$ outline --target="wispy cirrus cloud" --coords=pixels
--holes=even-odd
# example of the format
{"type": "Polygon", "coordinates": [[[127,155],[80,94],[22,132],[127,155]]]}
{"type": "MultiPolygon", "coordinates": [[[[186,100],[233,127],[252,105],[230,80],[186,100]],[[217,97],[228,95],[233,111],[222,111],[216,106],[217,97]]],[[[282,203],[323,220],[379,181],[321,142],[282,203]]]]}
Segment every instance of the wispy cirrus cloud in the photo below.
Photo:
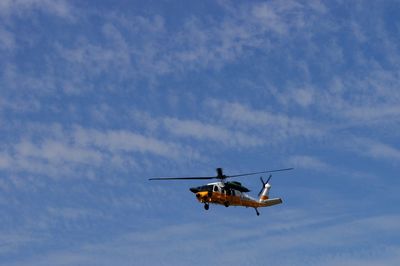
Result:
{"type": "Polygon", "coordinates": [[[43,240],[43,237],[33,236],[31,232],[15,232],[11,233],[11,232],[4,231],[1,233],[0,240],[0,256],[3,255],[17,252],[18,249],[25,247],[29,245],[36,244],[41,243],[39,242],[43,240]]]}
{"type": "MultiPolygon", "coordinates": [[[[289,37],[288,33],[304,26],[304,20],[301,14],[307,10],[317,13],[320,12],[311,5],[292,2],[281,4],[271,2],[259,4],[218,5],[223,9],[227,11],[222,18],[214,18],[207,21],[194,17],[183,17],[182,26],[177,30],[170,27],[162,16],[156,14],[152,17],[136,16],[129,19],[114,12],[107,14],[93,10],[90,15],[98,18],[101,22],[97,24],[94,38],[87,38],[82,30],[89,26],[86,19],[81,15],[74,18],[81,23],[81,27],[72,34],[65,32],[71,36],[70,42],[65,43],[62,36],[54,33],[54,42],[48,46],[46,57],[40,58],[43,70],[38,73],[20,73],[20,67],[16,65],[18,77],[12,81],[17,81],[21,88],[28,87],[32,88],[31,84],[41,83],[37,87],[47,88],[47,93],[52,93],[60,89],[67,93],[81,93],[88,89],[95,89],[87,84],[87,79],[107,75],[113,80],[113,84],[128,80],[149,79],[153,81],[167,74],[177,74],[202,68],[220,68],[246,54],[251,49],[272,49],[272,39],[284,36],[289,37]],[[62,60],[65,64],[55,65],[51,62],[62,60]],[[46,77],[49,82],[43,83],[46,77]],[[111,71],[118,68],[118,72],[111,71]],[[51,82],[48,77],[53,77],[51,82]]],[[[17,10],[44,10],[49,14],[55,14],[62,17],[69,17],[78,12],[73,12],[76,8],[64,1],[31,0],[29,1],[7,1],[3,3],[3,12],[13,12],[17,10]]],[[[31,50],[39,49],[40,42],[36,36],[32,36],[31,50]]],[[[8,47],[13,41],[4,34],[4,42],[8,47]]],[[[13,82],[9,79],[5,79],[9,83],[13,82]]],[[[103,86],[110,87],[110,83],[103,86]]]]}
{"type": "Polygon", "coordinates": [[[186,265],[199,263],[256,265],[268,258],[269,263],[284,265],[302,264],[309,265],[356,263],[394,264],[399,255],[397,242],[392,240],[398,230],[398,216],[388,214],[393,206],[382,202],[396,202],[398,198],[390,176],[374,175],[382,168],[368,167],[369,157],[376,164],[387,160],[396,168],[400,155],[397,147],[399,87],[398,60],[400,55],[394,21],[385,17],[391,3],[367,4],[311,1],[239,2],[220,1],[191,10],[192,3],[182,10],[182,3],[170,2],[166,5],[99,2],[95,4],[46,0],[6,1],[0,2],[0,54],[0,80],[1,86],[0,113],[0,196],[3,249],[1,260],[8,265],[20,264],[50,265],[65,264],[105,265],[133,263],[147,265],[165,263],[186,265]],[[269,223],[250,217],[245,209],[212,209],[204,216],[192,210],[195,202],[183,200],[190,192],[176,183],[164,187],[158,184],[148,185],[146,178],[155,173],[196,173],[207,169],[189,164],[202,164],[205,156],[208,166],[224,159],[227,165],[263,165],[266,159],[288,162],[299,168],[298,175],[309,175],[301,187],[282,186],[285,205],[264,211],[269,223]],[[334,178],[318,179],[312,170],[331,172],[330,158],[339,167],[333,171],[334,178]],[[367,167],[372,179],[360,171],[357,182],[348,177],[357,175],[350,159],[367,167]],[[31,233],[50,238],[37,240],[31,233]],[[375,199],[371,194],[380,196],[380,203],[375,199]],[[363,213],[372,216],[356,218],[363,213]]]}
{"type": "Polygon", "coordinates": [[[245,227],[235,227],[235,233],[210,241],[217,232],[230,228],[241,221],[223,220],[202,223],[194,222],[160,226],[152,230],[144,231],[140,233],[134,232],[105,241],[85,245],[75,251],[50,252],[41,256],[36,256],[26,261],[34,260],[37,265],[59,265],[67,262],[103,265],[107,265],[112,261],[134,261],[143,265],[151,265],[158,264],[169,257],[171,253],[177,254],[168,260],[178,265],[185,265],[190,262],[196,263],[205,251],[212,256],[206,261],[225,264],[235,262],[244,265],[252,265],[256,262],[262,261],[266,255],[271,263],[278,262],[282,265],[291,265],[300,261],[305,264],[316,265],[326,262],[351,262],[357,265],[366,262],[366,257],[376,264],[396,265],[392,263],[398,258],[398,247],[394,243],[386,247],[378,246],[374,243],[365,242],[371,234],[380,235],[388,235],[400,228],[396,222],[400,218],[395,215],[386,215],[366,217],[355,219],[345,219],[341,216],[338,223],[332,223],[339,216],[325,217],[330,219],[318,219],[306,212],[301,215],[297,215],[296,223],[292,223],[292,227],[282,228],[282,224],[292,221],[293,216],[282,216],[270,220],[269,226],[260,226],[258,230],[245,227]],[[229,249],[216,252],[221,245],[229,245],[229,249]],[[316,249],[328,249],[332,252],[316,253],[316,249]],[[152,256],[154,250],[157,250],[157,256],[152,256]],[[304,237],[305,232],[308,237],[304,237]]]}
{"type": "Polygon", "coordinates": [[[183,154],[185,149],[179,146],[179,144],[165,141],[124,130],[113,130],[102,132],[97,130],[85,129],[78,127],[74,133],[74,139],[81,145],[88,147],[92,146],[105,149],[113,152],[124,151],[128,152],[133,151],[144,153],[149,153],[170,158],[177,158],[183,154]]]}
{"type": "Polygon", "coordinates": [[[164,124],[167,130],[173,134],[177,136],[184,137],[191,137],[195,139],[208,141],[209,140],[229,146],[250,147],[263,145],[264,141],[260,138],[256,136],[241,132],[237,130],[230,130],[229,128],[225,128],[220,125],[213,125],[192,120],[181,120],[174,118],[164,118],[164,124]]]}
{"type": "Polygon", "coordinates": [[[292,137],[304,137],[308,138],[321,136],[327,132],[323,124],[324,123],[317,122],[300,117],[290,116],[282,112],[272,112],[265,110],[260,110],[254,109],[240,103],[221,101],[213,99],[209,99],[205,103],[206,106],[213,108],[216,116],[220,116],[221,120],[233,127],[248,129],[257,132],[257,134],[269,137],[269,141],[273,141],[281,139],[286,139],[292,137]]]}
{"type": "Polygon", "coordinates": [[[23,140],[15,146],[15,151],[19,156],[29,158],[35,157],[35,158],[46,161],[52,163],[68,162],[75,163],[98,165],[102,160],[101,156],[99,153],[92,150],[86,150],[79,147],[74,147],[60,141],[52,140],[45,140],[38,145],[34,144],[34,142],[26,140],[23,140]]]}
{"type": "Polygon", "coordinates": [[[87,128],[76,126],[73,128],[66,128],[58,126],[50,127],[48,130],[40,126],[31,129],[30,133],[20,136],[20,140],[5,146],[0,156],[0,168],[15,173],[23,172],[57,177],[80,176],[88,176],[94,170],[103,167],[105,163],[112,165],[113,169],[134,169],[137,165],[137,159],[140,160],[148,156],[158,156],[172,161],[184,158],[199,158],[199,153],[191,148],[180,144],[176,142],[170,142],[147,136],[127,130],[102,130],[87,128]]]}
{"type": "Polygon", "coordinates": [[[348,148],[352,150],[362,156],[367,156],[371,158],[378,159],[390,160],[395,162],[400,160],[400,150],[393,146],[382,142],[366,138],[355,138],[347,143],[348,148]]]}
{"type": "Polygon", "coordinates": [[[53,15],[64,18],[72,18],[73,16],[72,7],[68,1],[60,0],[53,0],[55,1],[47,0],[5,0],[0,2],[0,15],[4,16],[17,15],[21,15],[25,12],[37,10],[45,12],[48,14],[53,15]]]}
{"type": "Polygon", "coordinates": [[[312,156],[304,155],[294,155],[296,156],[291,156],[288,161],[290,162],[288,163],[292,165],[296,168],[300,168],[304,169],[311,170],[325,171],[330,169],[329,165],[318,158],[312,156]]]}
{"type": "Polygon", "coordinates": [[[15,49],[16,45],[15,38],[11,31],[10,31],[3,27],[0,27],[0,50],[11,51],[15,49]]]}

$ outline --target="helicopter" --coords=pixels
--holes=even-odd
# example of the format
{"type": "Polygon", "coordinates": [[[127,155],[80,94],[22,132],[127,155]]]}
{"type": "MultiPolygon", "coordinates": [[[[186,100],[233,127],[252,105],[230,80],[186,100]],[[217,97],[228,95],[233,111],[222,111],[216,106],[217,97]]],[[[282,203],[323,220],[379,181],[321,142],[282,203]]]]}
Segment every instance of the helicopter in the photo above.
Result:
{"type": "Polygon", "coordinates": [[[230,178],[254,175],[258,174],[269,173],[291,170],[295,168],[288,168],[241,174],[231,175],[225,175],[222,168],[216,168],[217,176],[191,177],[161,177],[151,178],[148,180],[205,180],[218,179],[221,181],[206,184],[206,185],[195,187],[191,187],[189,190],[194,193],[198,201],[203,204],[205,210],[209,210],[210,204],[215,204],[224,205],[225,207],[234,206],[242,206],[247,208],[250,207],[255,209],[257,216],[260,215],[258,208],[276,205],[282,203],[282,198],[270,198],[269,194],[271,187],[269,183],[272,176],[271,173],[265,182],[261,176],[260,179],[262,183],[262,187],[258,195],[258,199],[252,197],[247,194],[250,190],[237,181],[224,181],[229,178],[230,178]]]}

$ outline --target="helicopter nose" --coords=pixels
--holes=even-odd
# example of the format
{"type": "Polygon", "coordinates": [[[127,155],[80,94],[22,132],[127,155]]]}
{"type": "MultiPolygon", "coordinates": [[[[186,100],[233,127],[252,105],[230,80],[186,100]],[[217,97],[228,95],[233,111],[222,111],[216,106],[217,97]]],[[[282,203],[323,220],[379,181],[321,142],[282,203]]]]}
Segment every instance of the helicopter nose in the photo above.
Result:
{"type": "Polygon", "coordinates": [[[198,188],[192,187],[194,188],[190,188],[190,190],[191,192],[195,193],[199,192],[198,188]]]}

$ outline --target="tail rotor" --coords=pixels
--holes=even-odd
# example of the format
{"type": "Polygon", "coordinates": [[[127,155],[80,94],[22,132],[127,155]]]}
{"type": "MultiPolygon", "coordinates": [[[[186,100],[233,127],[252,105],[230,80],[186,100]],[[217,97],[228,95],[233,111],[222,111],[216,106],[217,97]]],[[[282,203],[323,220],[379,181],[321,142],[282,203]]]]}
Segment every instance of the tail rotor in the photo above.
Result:
{"type": "Polygon", "coordinates": [[[272,176],[273,175],[269,175],[269,176],[266,182],[264,181],[262,177],[260,177],[260,181],[261,181],[263,185],[259,193],[258,194],[259,197],[262,193],[264,189],[266,184],[268,184],[272,176]]]}
{"type": "Polygon", "coordinates": [[[264,202],[268,200],[269,198],[269,193],[271,186],[269,183],[270,179],[271,179],[272,175],[270,175],[265,183],[263,179],[262,180],[262,176],[260,179],[263,185],[263,186],[259,194],[258,193],[259,198],[259,202],[264,202]]]}

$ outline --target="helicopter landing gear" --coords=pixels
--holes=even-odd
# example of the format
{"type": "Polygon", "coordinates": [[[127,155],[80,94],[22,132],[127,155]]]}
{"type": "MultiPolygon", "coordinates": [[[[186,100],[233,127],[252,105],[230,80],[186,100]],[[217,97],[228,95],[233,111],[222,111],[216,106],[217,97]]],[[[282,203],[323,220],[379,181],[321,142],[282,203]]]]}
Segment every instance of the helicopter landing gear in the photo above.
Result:
{"type": "Polygon", "coordinates": [[[260,214],[261,213],[259,213],[257,208],[255,208],[255,210],[258,217],[260,214]]]}
{"type": "Polygon", "coordinates": [[[225,201],[224,204],[225,207],[229,207],[229,202],[227,201],[225,201]]]}
{"type": "Polygon", "coordinates": [[[209,209],[209,204],[207,203],[204,204],[204,209],[207,210],[209,209]]]}

